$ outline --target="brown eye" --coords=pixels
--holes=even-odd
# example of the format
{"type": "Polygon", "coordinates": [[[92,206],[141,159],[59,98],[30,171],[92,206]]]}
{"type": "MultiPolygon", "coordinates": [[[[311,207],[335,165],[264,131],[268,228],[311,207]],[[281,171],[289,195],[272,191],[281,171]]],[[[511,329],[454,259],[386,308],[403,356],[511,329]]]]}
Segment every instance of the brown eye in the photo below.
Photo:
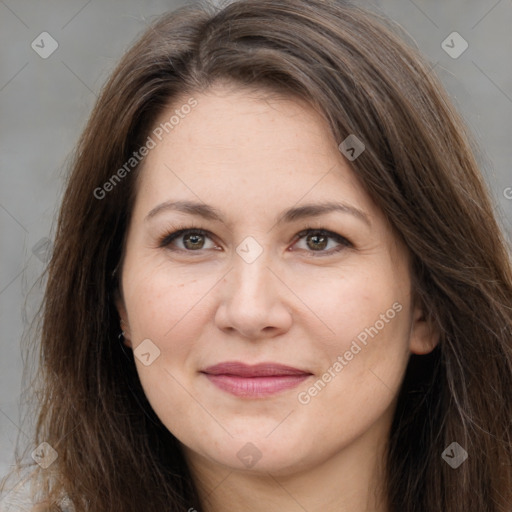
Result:
{"type": "Polygon", "coordinates": [[[300,249],[305,251],[313,256],[328,256],[347,248],[353,247],[352,243],[344,237],[337,233],[322,229],[314,229],[311,228],[304,230],[297,235],[297,241],[295,245],[300,249]]]}
{"type": "Polygon", "coordinates": [[[306,239],[306,244],[307,242],[308,247],[314,250],[323,250],[328,244],[328,237],[324,235],[320,234],[309,234],[306,239]]]}
{"type": "Polygon", "coordinates": [[[159,247],[163,248],[164,247],[170,250],[174,250],[192,252],[203,250],[216,248],[216,246],[208,232],[201,229],[182,229],[166,235],[159,242],[159,247]]]}
{"type": "Polygon", "coordinates": [[[202,249],[204,245],[204,236],[199,233],[188,233],[182,236],[184,247],[191,250],[195,249],[202,249]]]}

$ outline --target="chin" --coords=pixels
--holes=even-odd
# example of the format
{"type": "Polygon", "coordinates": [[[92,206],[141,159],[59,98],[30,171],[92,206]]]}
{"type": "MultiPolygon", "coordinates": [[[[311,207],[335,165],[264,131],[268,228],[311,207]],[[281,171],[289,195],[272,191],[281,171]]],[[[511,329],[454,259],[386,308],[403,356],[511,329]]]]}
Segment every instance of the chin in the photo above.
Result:
{"type": "Polygon", "coordinates": [[[281,436],[274,432],[269,435],[272,429],[264,429],[264,434],[246,429],[243,433],[232,438],[226,435],[219,439],[214,439],[206,446],[194,446],[195,442],[188,444],[188,449],[205,457],[210,461],[225,467],[231,471],[239,471],[265,475],[270,473],[274,476],[286,476],[305,469],[320,462],[323,457],[317,443],[303,435],[292,435],[288,432],[283,430],[281,436]],[[221,447],[218,451],[211,450],[214,446],[221,447]]]}

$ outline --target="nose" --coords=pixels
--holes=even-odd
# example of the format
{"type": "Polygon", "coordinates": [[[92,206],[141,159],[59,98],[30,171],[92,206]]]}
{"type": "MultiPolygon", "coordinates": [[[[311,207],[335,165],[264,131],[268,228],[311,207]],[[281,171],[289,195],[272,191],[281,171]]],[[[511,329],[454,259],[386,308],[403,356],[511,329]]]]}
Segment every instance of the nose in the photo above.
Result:
{"type": "Polygon", "coordinates": [[[285,286],[276,276],[275,270],[269,268],[269,261],[261,255],[255,262],[248,263],[238,256],[234,254],[234,267],[225,277],[220,289],[220,300],[215,317],[215,321],[218,328],[229,333],[235,333],[245,338],[255,340],[274,337],[287,331],[291,327],[292,321],[291,308],[287,307],[286,298],[291,295],[285,286]]]}

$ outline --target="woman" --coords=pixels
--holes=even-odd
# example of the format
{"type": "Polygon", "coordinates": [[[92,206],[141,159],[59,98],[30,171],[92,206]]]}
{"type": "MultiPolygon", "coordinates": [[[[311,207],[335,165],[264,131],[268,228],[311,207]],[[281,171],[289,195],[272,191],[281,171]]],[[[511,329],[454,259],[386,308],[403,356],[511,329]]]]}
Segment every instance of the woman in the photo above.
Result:
{"type": "Polygon", "coordinates": [[[41,355],[42,386],[33,478],[44,510],[111,511],[273,511],[509,511],[512,504],[512,276],[510,260],[465,130],[441,86],[414,49],[403,42],[385,20],[354,6],[318,0],[240,0],[214,12],[198,5],[162,16],[125,55],[104,89],[80,141],[60,213],[44,304],[41,355]]]}

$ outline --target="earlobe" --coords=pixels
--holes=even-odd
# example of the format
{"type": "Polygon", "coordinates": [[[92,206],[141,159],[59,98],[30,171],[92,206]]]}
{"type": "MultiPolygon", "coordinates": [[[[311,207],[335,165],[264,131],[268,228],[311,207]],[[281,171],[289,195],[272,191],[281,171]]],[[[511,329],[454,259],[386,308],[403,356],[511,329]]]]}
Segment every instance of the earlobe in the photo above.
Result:
{"type": "Polygon", "coordinates": [[[123,337],[123,343],[126,347],[132,348],[131,338],[130,334],[129,329],[124,321],[121,318],[120,326],[122,331],[121,334],[123,337]]]}
{"type": "Polygon", "coordinates": [[[119,315],[120,319],[120,328],[122,332],[124,345],[132,349],[131,339],[131,335],[128,321],[127,314],[123,299],[120,295],[118,290],[116,290],[114,299],[115,305],[119,315]]]}
{"type": "Polygon", "coordinates": [[[439,344],[440,335],[437,328],[430,322],[426,319],[422,308],[418,306],[414,310],[411,328],[410,343],[410,350],[413,354],[420,355],[424,355],[430,353],[439,344]]]}

